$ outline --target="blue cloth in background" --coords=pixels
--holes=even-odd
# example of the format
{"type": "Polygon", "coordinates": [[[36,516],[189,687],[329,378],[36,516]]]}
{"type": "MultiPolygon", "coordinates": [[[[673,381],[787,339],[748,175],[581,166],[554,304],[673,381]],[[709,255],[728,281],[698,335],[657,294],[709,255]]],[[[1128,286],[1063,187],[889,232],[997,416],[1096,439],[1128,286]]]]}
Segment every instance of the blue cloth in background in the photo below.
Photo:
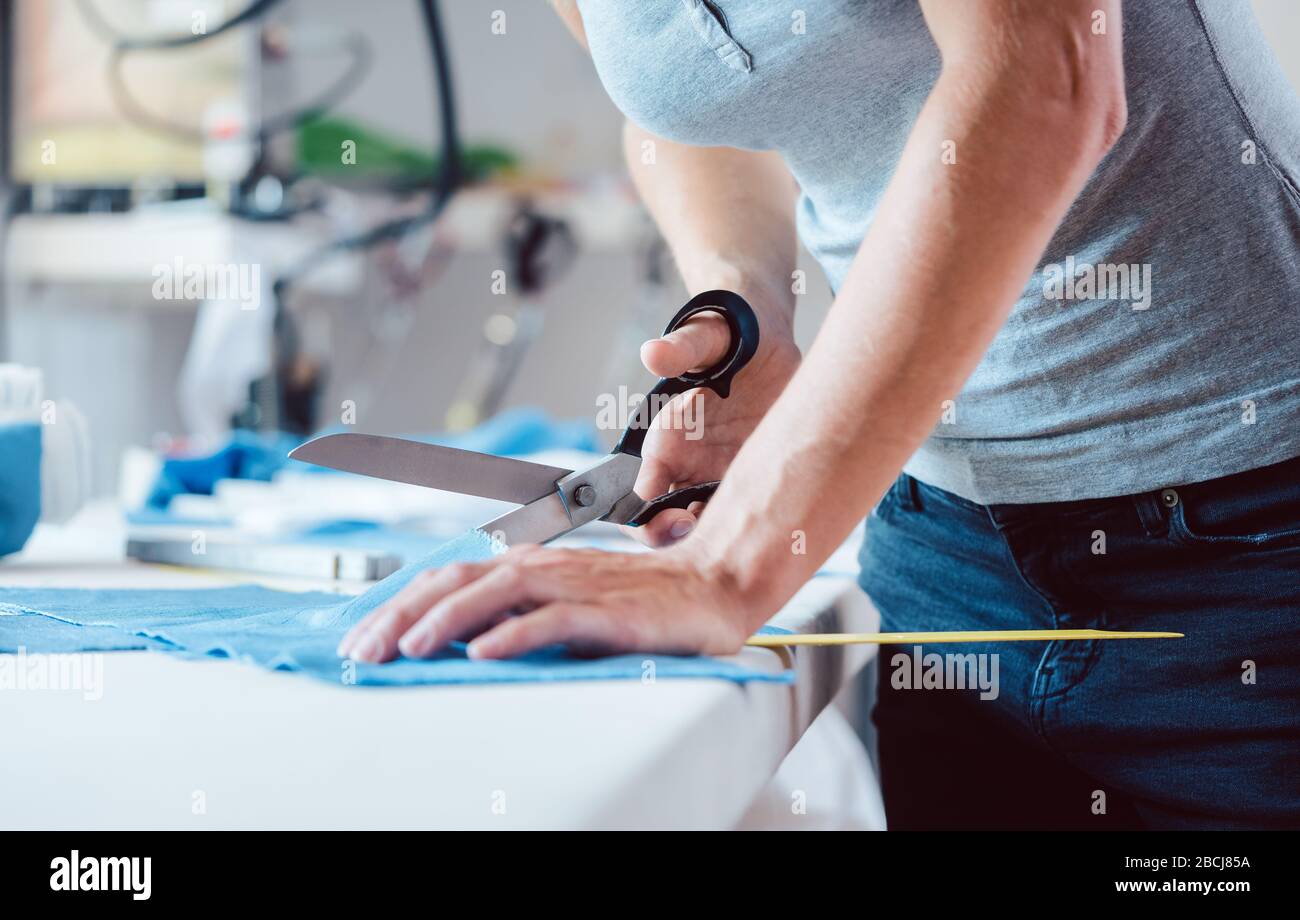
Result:
{"type": "Polygon", "coordinates": [[[170,457],[165,458],[146,502],[147,509],[165,509],[176,494],[212,494],[215,484],[221,479],[240,479],[269,481],[275,472],[285,466],[287,453],[301,443],[302,438],[282,433],[264,435],[248,431],[236,431],[222,447],[206,455],[170,457]]]}
{"type": "MultiPolygon", "coordinates": [[[[141,512],[133,513],[130,518],[133,523],[171,523],[175,521],[156,513],[166,509],[174,496],[181,494],[211,494],[217,482],[223,479],[244,479],[269,481],[276,472],[287,466],[306,471],[333,473],[325,468],[289,460],[286,454],[304,441],[301,437],[285,433],[259,434],[247,431],[236,431],[225,445],[206,455],[164,458],[161,469],[141,512]]],[[[462,433],[414,436],[410,439],[485,453],[504,455],[520,455],[555,449],[603,451],[592,423],[584,418],[558,422],[537,408],[517,408],[502,412],[471,430],[462,433]]],[[[320,434],[350,430],[335,427],[320,434]]]]}
{"type": "Polygon", "coordinates": [[[41,483],[40,472],[42,448],[42,429],[38,422],[18,422],[0,425],[0,557],[20,550],[30,536],[41,514],[41,483]]]}
{"type": "Polygon", "coordinates": [[[566,449],[599,452],[609,450],[599,442],[594,426],[589,419],[555,420],[539,409],[522,407],[504,411],[463,433],[418,437],[417,440],[484,453],[503,455],[522,455],[548,450],[566,449]]]}
{"type": "Polygon", "coordinates": [[[465,656],[463,644],[430,660],[403,659],[378,666],[339,659],[334,650],[349,627],[405,586],[421,570],[455,561],[481,561],[493,555],[489,538],[474,530],[443,545],[438,551],[398,571],[355,598],[320,592],[293,593],[252,586],[180,590],[25,588],[0,588],[0,652],[23,648],[29,653],[152,649],[190,657],[217,656],[249,661],[267,668],[301,672],[334,683],[382,686],[644,678],[652,664],[654,679],[688,677],[790,683],[791,672],[770,673],[711,658],[635,654],[599,659],[577,659],[556,647],[510,661],[472,661],[465,656]]]}

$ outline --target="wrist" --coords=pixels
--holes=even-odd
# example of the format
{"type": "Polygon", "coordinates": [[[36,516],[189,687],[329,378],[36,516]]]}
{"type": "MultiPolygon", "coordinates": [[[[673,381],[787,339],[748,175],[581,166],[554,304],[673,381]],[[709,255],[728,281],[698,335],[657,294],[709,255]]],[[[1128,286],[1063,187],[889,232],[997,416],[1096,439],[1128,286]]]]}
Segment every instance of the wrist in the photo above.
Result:
{"type": "Polygon", "coordinates": [[[708,290],[722,289],[734,291],[748,300],[758,316],[762,333],[766,341],[776,347],[793,346],[793,319],[795,307],[795,295],[784,279],[771,277],[771,273],[752,270],[737,262],[717,258],[711,259],[684,275],[689,291],[692,295],[708,290]]]}
{"type": "Polygon", "coordinates": [[[784,589],[785,582],[791,580],[780,571],[780,560],[774,560],[776,565],[755,565],[745,561],[743,552],[728,551],[725,543],[712,539],[702,530],[697,530],[681,541],[659,552],[674,556],[680,564],[689,568],[706,584],[727,618],[747,637],[778,612],[794,591],[784,589]]]}

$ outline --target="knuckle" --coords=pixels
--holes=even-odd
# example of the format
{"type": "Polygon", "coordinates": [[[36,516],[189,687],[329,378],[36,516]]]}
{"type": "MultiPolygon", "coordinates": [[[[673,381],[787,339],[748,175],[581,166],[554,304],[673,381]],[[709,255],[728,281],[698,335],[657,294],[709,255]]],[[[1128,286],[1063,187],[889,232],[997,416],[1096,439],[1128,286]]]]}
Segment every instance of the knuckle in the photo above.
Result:
{"type": "Polygon", "coordinates": [[[557,557],[562,555],[564,551],[560,550],[553,550],[543,553],[531,553],[520,557],[516,562],[516,567],[521,570],[540,571],[550,568],[557,557]]]}
{"type": "Polygon", "coordinates": [[[498,582],[500,587],[506,590],[514,589],[521,585],[525,579],[525,575],[521,566],[513,564],[505,564],[498,569],[498,573],[495,577],[498,582]]]}
{"type": "Polygon", "coordinates": [[[621,646],[629,649],[646,647],[646,638],[644,625],[636,617],[628,617],[615,621],[614,639],[621,646]]]}
{"type": "Polygon", "coordinates": [[[554,610],[551,615],[551,619],[554,632],[566,636],[572,634],[577,624],[577,618],[573,607],[563,606],[554,610]]]}
{"type": "Polygon", "coordinates": [[[419,616],[419,609],[410,602],[394,604],[388,611],[385,616],[377,620],[374,625],[376,629],[388,631],[419,616]]]}
{"type": "Polygon", "coordinates": [[[737,623],[727,620],[723,620],[720,626],[718,640],[721,645],[720,653],[727,654],[733,653],[741,649],[748,637],[745,630],[737,623]]]}
{"type": "Polygon", "coordinates": [[[472,577],[475,569],[471,563],[461,562],[455,562],[446,566],[444,570],[451,579],[458,582],[465,581],[472,577]]]}

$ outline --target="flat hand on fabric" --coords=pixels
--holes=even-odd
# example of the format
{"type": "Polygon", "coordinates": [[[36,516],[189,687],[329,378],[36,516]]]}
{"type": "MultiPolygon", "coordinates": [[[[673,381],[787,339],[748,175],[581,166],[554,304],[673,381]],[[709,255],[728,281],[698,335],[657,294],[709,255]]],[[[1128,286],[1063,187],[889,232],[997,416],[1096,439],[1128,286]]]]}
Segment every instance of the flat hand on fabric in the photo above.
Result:
{"type": "Polygon", "coordinates": [[[364,685],[405,685],[613,679],[642,679],[647,661],[654,662],[656,678],[695,677],[790,683],[791,672],[769,672],[711,658],[629,655],[600,659],[575,659],[556,648],[509,661],[470,661],[459,648],[431,660],[402,659],[378,666],[338,659],[334,649],[348,628],[407,584],[420,571],[458,561],[482,561],[493,555],[490,538],[473,530],[445,544],[433,554],[394,573],[359,596],[343,598],[323,592],[283,592],[252,585],[199,590],[0,588],[0,652],[22,650],[32,653],[149,649],[193,657],[231,657],[278,670],[300,671],[333,683],[364,685]]]}

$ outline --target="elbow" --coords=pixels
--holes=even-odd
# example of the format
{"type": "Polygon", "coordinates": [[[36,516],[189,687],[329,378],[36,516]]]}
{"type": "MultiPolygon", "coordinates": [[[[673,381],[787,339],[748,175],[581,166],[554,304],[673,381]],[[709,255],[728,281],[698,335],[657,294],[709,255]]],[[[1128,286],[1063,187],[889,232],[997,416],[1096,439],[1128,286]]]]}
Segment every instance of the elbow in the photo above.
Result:
{"type": "Polygon", "coordinates": [[[935,23],[931,26],[942,56],[941,82],[946,78],[957,103],[978,111],[981,117],[1003,117],[1007,123],[1050,139],[1053,148],[1069,158],[1099,160],[1120,140],[1127,122],[1122,25],[1119,0],[1055,0],[1051,3],[944,3],[934,0],[929,4],[935,23]]]}
{"type": "Polygon", "coordinates": [[[1033,49],[1021,55],[1014,65],[1001,75],[1004,81],[1016,82],[1021,103],[1033,106],[1048,120],[1043,127],[1081,158],[1098,161],[1116,145],[1127,126],[1127,107],[1122,42],[1118,34],[1098,37],[1072,23],[1069,28],[1053,29],[1025,47],[1033,49]]]}
{"type": "Polygon", "coordinates": [[[1074,128],[1072,134],[1078,138],[1081,153],[1099,160],[1118,142],[1127,125],[1127,103],[1121,44],[1099,41],[1093,35],[1066,35],[1053,61],[1046,64],[1053,72],[1041,81],[1074,128]]]}
{"type": "Polygon", "coordinates": [[[1127,104],[1121,77],[1118,89],[1105,102],[1097,116],[1097,132],[1099,136],[1099,144],[1102,156],[1118,143],[1127,126],[1127,104]]]}
{"type": "Polygon", "coordinates": [[[1126,129],[1128,114],[1123,69],[1117,62],[1114,66],[1095,68],[1078,83],[1068,103],[1070,121],[1074,124],[1083,153],[1099,160],[1115,146],[1126,129]]]}
{"type": "Polygon", "coordinates": [[[1122,69],[1096,68],[1085,74],[1074,73],[1064,74],[1057,66],[1052,73],[1040,70],[1015,91],[1025,127],[1042,137],[1051,138],[1053,146],[1059,156],[1080,166],[1095,167],[1119,141],[1127,126],[1127,107],[1122,69]]]}
{"type": "Polygon", "coordinates": [[[1102,160],[1119,141],[1127,127],[1127,108],[1123,93],[1096,86],[1097,92],[1073,100],[1068,103],[1049,106],[1050,112],[1039,128],[1043,135],[1055,138],[1054,147],[1063,157],[1091,170],[1102,160]]]}

